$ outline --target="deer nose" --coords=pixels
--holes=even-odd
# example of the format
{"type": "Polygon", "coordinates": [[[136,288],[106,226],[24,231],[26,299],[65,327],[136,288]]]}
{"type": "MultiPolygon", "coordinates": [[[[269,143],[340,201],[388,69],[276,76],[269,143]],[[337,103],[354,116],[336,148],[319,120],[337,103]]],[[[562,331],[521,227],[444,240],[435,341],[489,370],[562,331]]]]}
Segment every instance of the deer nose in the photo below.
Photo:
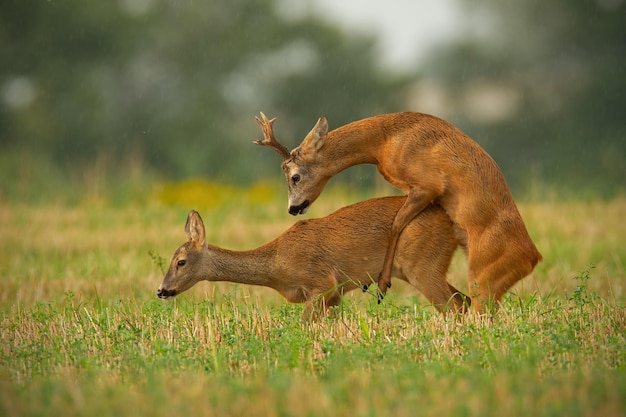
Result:
{"type": "Polygon", "coordinates": [[[304,214],[307,210],[309,206],[309,200],[305,200],[304,202],[297,206],[293,205],[289,207],[288,212],[289,210],[289,214],[293,215],[304,214]]]}
{"type": "Polygon", "coordinates": [[[174,290],[167,290],[160,288],[157,291],[157,296],[162,299],[163,299],[175,296],[176,295],[176,291],[174,290]]]}

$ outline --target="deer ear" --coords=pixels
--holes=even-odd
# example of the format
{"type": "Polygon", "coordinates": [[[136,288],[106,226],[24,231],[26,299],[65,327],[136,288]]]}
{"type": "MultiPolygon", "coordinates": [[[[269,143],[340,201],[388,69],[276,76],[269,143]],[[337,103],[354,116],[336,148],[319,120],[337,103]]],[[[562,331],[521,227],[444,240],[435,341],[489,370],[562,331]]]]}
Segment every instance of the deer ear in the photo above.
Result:
{"type": "Polygon", "coordinates": [[[200,216],[197,211],[191,210],[186,221],[185,230],[188,240],[188,241],[197,243],[201,246],[206,246],[206,237],[205,228],[202,220],[200,216]]]}
{"type": "Polygon", "coordinates": [[[306,137],[303,143],[308,148],[316,152],[320,150],[324,143],[326,139],[328,131],[328,124],[327,120],[325,116],[321,116],[318,120],[316,124],[306,137]]]}

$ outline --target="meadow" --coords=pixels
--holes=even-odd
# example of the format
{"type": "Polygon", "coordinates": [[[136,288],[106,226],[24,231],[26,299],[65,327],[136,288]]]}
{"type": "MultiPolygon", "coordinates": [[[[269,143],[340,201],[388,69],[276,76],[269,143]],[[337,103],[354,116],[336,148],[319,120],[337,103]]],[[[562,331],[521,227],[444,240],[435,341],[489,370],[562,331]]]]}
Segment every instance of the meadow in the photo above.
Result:
{"type": "MultiPolygon", "coordinates": [[[[207,416],[405,416],[428,415],[465,416],[626,416],[626,197],[598,200],[528,199],[518,206],[545,260],[507,295],[498,313],[492,316],[442,316],[414,288],[397,281],[381,305],[372,293],[350,292],[335,316],[310,323],[301,323],[302,305],[290,305],[270,289],[204,281],[169,303],[158,299],[155,294],[173,252],[185,239],[183,227],[189,208],[201,211],[210,243],[233,249],[249,249],[271,240],[296,220],[286,214],[285,190],[267,184],[244,190],[193,182],[165,185],[146,196],[118,202],[101,197],[28,203],[8,200],[0,202],[0,416],[202,415],[207,416]]],[[[326,191],[307,216],[316,218],[364,197],[336,187],[326,191]]],[[[459,288],[466,288],[464,257],[459,253],[450,269],[449,281],[459,288]]]]}

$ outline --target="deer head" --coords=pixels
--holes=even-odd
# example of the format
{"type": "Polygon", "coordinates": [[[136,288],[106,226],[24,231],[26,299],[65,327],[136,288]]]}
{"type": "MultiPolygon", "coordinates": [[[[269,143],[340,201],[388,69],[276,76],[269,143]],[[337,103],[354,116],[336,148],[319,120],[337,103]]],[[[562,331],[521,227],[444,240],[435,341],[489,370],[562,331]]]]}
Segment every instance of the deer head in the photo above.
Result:
{"type": "Polygon", "coordinates": [[[327,119],[323,116],[319,118],[316,124],[300,145],[290,153],[287,147],[278,142],[274,135],[272,126],[276,118],[270,120],[261,112],[262,121],[257,116],[256,120],[261,128],[264,137],[264,141],[256,140],[255,144],[267,146],[275,150],[283,159],[282,167],[288,186],[288,210],[291,215],[305,214],[310,206],[320,194],[331,177],[321,164],[317,164],[317,153],[322,147],[326,139],[328,131],[327,119]]]}
{"type": "Polygon", "coordinates": [[[199,214],[195,211],[191,211],[188,216],[185,228],[188,241],[177,249],[172,259],[167,273],[157,291],[158,298],[169,299],[187,290],[204,278],[202,271],[202,259],[201,255],[207,248],[205,229],[203,222],[199,214]]]}

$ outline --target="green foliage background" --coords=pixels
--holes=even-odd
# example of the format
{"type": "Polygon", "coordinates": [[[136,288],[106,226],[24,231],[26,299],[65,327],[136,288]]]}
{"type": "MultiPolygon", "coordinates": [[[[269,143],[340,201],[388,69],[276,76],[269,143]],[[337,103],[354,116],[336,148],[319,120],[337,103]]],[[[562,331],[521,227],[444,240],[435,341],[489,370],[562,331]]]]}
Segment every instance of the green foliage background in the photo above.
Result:
{"type": "MultiPolygon", "coordinates": [[[[276,157],[250,143],[260,136],[253,116],[261,110],[280,119],[275,128],[280,139],[293,148],[301,140],[320,114],[328,115],[332,127],[382,112],[429,110],[429,97],[419,93],[422,82],[436,83],[449,99],[437,114],[458,125],[493,154],[516,192],[527,192],[529,184],[546,183],[563,192],[606,196],[621,192],[626,174],[626,122],[622,114],[626,104],[626,28],[626,6],[620,1],[499,2],[491,0],[458,2],[464,13],[457,41],[442,45],[409,70],[395,71],[383,65],[374,37],[342,31],[319,15],[290,13],[290,3],[270,0],[201,1],[127,0],[94,3],[74,0],[5,0],[0,8],[0,195],[34,198],[78,183],[94,188],[113,182],[172,180],[194,177],[245,185],[262,178],[281,178],[276,157]],[[477,86],[504,87],[515,95],[516,107],[504,118],[488,120],[472,117],[472,92],[477,86]]],[[[376,173],[370,168],[354,168],[341,178],[366,189],[375,184],[376,173]]]]}
{"type": "Polygon", "coordinates": [[[551,183],[574,192],[589,189],[600,195],[624,189],[623,184],[626,177],[626,119],[622,116],[626,104],[626,25],[626,3],[619,1],[604,1],[558,0],[547,2],[503,2],[491,0],[477,1],[459,1],[468,18],[466,36],[463,40],[436,52],[429,64],[429,78],[437,79],[456,100],[473,85],[504,86],[516,92],[518,103],[516,110],[509,118],[487,123],[472,119],[466,112],[452,110],[450,116],[460,126],[473,133],[473,137],[485,147],[517,184],[530,175],[543,182],[551,183]]]}
{"type": "Polygon", "coordinates": [[[137,165],[165,179],[201,176],[241,183],[255,179],[269,167],[277,167],[276,160],[267,151],[250,145],[260,135],[253,116],[261,110],[280,118],[279,128],[292,147],[322,112],[331,116],[336,125],[384,111],[400,110],[402,81],[398,76],[383,75],[376,67],[372,39],[349,36],[315,18],[289,20],[280,16],[272,0],[179,2],[149,1],[146,11],[134,11],[132,1],[98,3],[67,0],[48,2],[36,0],[8,1],[0,5],[1,25],[0,80],[5,92],[0,115],[0,144],[1,150],[39,161],[32,154],[42,154],[65,174],[79,172],[99,163],[108,172],[137,165]],[[32,90],[32,102],[11,104],[9,94],[22,83],[32,90]]]}

